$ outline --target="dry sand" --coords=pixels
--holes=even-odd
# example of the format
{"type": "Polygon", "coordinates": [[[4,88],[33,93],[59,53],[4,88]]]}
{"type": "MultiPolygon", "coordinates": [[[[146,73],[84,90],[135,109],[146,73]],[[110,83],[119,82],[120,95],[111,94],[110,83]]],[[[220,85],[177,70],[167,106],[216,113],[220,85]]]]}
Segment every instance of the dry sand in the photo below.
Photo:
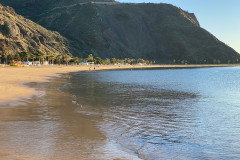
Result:
{"type": "MultiPolygon", "coordinates": [[[[49,77],[58,76],[58,74],[70,72],[87,71],[91,70],[92,71],[94,70],[94,66],[81,66],[61,66],[55,65],[57,66],[43,66],[35,67],[37,66],[22,67],[18,67],[0,66],[0,103],[4,103],[10,101],[16,100],[20,98],[24,98],[28,97],[32,95],[38,94],[37,91],[32,88],[30,88],[23,85],[30,82],[41,82],[46,81],[49,77]]],[[[204,67],[210,67],[231,66],[237,66],[235,65],[150,65],[140,66],[120,65],[122,66],[114,65],[102,65],[98,67],[96,66],[95,65],[95,70],[100,70],[121,69],[144,68],[181,68],[204,67]]]]}

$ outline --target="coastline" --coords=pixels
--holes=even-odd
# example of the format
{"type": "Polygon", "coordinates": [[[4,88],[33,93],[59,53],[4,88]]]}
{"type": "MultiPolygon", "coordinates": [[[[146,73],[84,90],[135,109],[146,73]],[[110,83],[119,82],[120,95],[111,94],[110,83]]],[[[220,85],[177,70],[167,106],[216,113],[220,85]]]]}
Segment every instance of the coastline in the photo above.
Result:
{"type": "Polygon", "coordinates": [[[0,81],[0,103],[6,103],[20,99],[29,97],[33,95],[38,95],[37,91],[33,88],[27,87],[25,84],[32,82],[43,82],[48,80],[48,78],[59,76],[59,74],[73,72],[86,71],[90,71],[106,70],[129,69],[135,69],[158,68],[185,68],[220,67],[227,67],[240,66],[235,64],[234,65],[230,64],[220,64],[218,65],[110,65],[90,66],[57,66],[59,65],[53,66],[42,66],[38,67],[34,66],[24,67],[14,67],[4,66],[6,67],[0,66],[0,73],[1,76],[0,81]],[[95,70],[94,69],[95,66],[95,70]]]}

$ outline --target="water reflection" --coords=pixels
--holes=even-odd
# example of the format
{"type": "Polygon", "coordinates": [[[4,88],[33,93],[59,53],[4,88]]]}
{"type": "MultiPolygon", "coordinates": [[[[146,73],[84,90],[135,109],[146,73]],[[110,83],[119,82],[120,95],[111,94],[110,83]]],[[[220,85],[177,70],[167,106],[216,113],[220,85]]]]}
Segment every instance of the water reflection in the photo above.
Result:
{"type": "Polygon", "coordinates": [[[101,131],[106,134],[108,139],[115,141],[123,147],[128,149],[141,158],[147,157],[152,159],[159,158],[160,150],[158,148],[165,144],[181,143],[178,133],[187,125],[191,125],[192,119],[189,110],[191,107],[191,103],[197,101],[197,95],[193,93],[162,89],[163,88],[156,88],[150,85],[146,85],[123,83],[106,82],[99,80],[96,74],[83,73],[71,76],[71,86],[62,89],[66,92],[68,92],[74,96],[77,104],[81,105],[81,108],[77,112],[87,114],[101,113],[103,116],[103,120],[100,125],[101,131]],[[153,154],[159,155],[156,158],[153,154]]]}
{"type": "Polygon", "coordinates": [[[238,141],[240,128],[238,127],[240,110],[238,106],[239,101],[239,89],[234,86],[240,85],[239,76],[239,67],[234,68],[216,68],[194,69],[170,70],[138,71],[112,71],[93,73],[80,74],[71,76],[71,87],[64,90],[75,96],[76,102],[84,107],[78,111],[86,114],[103,113],[103,120],[100,126],[101,131],[110,139],[143,159],[212,159],[227,158],[236,159],[240,157],[240,153],[236,151],[240,146],[238,141]]]}

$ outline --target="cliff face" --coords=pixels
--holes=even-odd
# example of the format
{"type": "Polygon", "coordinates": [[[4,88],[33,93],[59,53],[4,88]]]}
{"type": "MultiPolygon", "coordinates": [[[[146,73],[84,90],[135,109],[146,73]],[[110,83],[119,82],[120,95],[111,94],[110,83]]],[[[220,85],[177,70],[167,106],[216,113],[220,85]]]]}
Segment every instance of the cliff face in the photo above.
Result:
{"type": "Polygon", "coordinates": [[[104,58],[109,57],[125,58],[123,57],[153,59],[165,63],[169,63],[175,60],[186,60],[190,63],[202,63],[206,62],[211,63],[214,59],[218,59],[222,62],[226,63],[228,59],[235,59],[239,56],[235,51],[218,40],[208,32],[201,28],[194,14],[186,12],[174,6],[166,4],[128,4],[106,3],[89,3],[85,4],[81,4],[69,7],[59,8],[42,15],[38,18],[38,23],[50,29],[56,30],[71,40],[73,48],[77,50],[72,50],[73,54],[83,57],[90,53],[104,58]]]}
{"type": "Polygon", "coordinates": [[[71,7],[59,8],[42,15],[38,22],[39,24],[58,31],[65,36],[72,40],[74,48],[77,48],[80,52],[77,53],[81,56],[92,53],[101,57],[117,57],[121,58],[126,57],[140,57],[148,59],[158,59],[162,58],[167,59],[168,53],[167,49],[171,49],[172,40],[167,38],[175,35],[169,27],[177,28],[181,27],[188,28],[199,28],[199,24],[194,15],[193,14],[189,14],[177,8],[170,5],[140,4],[137,5],[133,4],[111,4],[107,3],[103,4],[94,3],[82,4],[71,7]]]}
{"type": "Polygon", "coordinates": [[[70,50],[75,56],[84,57],[91,53],[102,58],[122,58],[126,57],[133,58],[141,58],[158,61],[164,63],[170,63],[175,60],[186,60],[190,63],[212,63],[214,59],[219,59],[223,64],[230,60],[235,60],[239,58],[239,54],[229,47],[217,39],[212,34],[201,28],[194,14],[186,12],[174,6],[167,4],[125,4],[107,1],[97,1],[88,3],[84,0],[41,0],[32,1],[28,0],[0,0],[0,2],[4,1],[10,5],[12,4],[19,12],[45,27],[49,29],[57,31],[68,39],[70,43],[70,50]],[[25,3],[30,2],[34,4],[40,3],[38,5],[29,7],[18,5],[20,1],[25,3]],[[36,11],[29,14],[31,9],[36,11]],[[46,7],[41,7],[44,3],[46,7]]]}
{"type": "Polygon", "coordinates": [[[13,54],[19,52],[25,51],[30,52],[45,52],[43,53],[51,52],[57,54],[70,54],[68,47],[64,44],[67,44],[67,40],[58,33],[56,32],[48,31],[48,30],[33,22],[15,13],[15,11],[10,7],[4,7],[0,4],[0,52],[4,51],[4,50],[7,46],[9,49],[9,53],[13,54]]]}

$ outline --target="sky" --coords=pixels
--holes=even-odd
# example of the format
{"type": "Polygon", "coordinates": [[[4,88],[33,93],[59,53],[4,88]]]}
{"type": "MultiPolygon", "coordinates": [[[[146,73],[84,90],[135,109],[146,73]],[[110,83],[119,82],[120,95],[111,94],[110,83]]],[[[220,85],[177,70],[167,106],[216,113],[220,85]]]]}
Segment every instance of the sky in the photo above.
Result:
{"type": "Polygon", "coordinates": [[[239,53],[240,53],[240,0],[115,0],[120,2],[143,3],[149,3],[147,2],[156,3],[167,3],[172,4],[181,8],[182,9],[191,13],[194,13],[198,20],[201,26],[201,27],[205,29],[211,33],[221,41],[228,45],[234,49],[239,53]]]}

